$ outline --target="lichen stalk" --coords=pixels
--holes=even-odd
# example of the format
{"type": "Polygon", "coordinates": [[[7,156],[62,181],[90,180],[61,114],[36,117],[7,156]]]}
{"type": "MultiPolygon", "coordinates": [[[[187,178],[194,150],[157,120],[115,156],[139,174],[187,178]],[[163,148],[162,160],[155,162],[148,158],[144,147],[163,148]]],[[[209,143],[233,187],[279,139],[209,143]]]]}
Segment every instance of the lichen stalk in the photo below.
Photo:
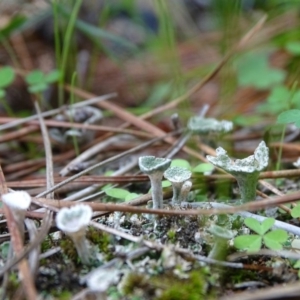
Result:
{"type": "Polygon", "coordinates": [[[216,238],[215,243],[213,246],[213,247],[208,256],[209,258],[217,260],[223,260],[226,258],[227,250],[227,240],[225,239],[220,238],[216,238]]]}
{"type": "Polygon", "coordinates": [[[172,204],[175,205],[180,205],[181,201],[182,203],[181,191],[183,184],[183,182],[172,182],[173,190],[172,204]]]}
{"type": "Polygon", "coordinates": [[[69,208],[62,208],[58,213],[56,217],[56,223],[58,228],[71,238],[74,243],[75,247],[80,258],[83,264],[88,264],[91,262],[92,254],[88,240],[86,238],[86,230],[89,223],[92,217],[92,209],[88,206],[84,204],[79,204],[69,208]]]}
{"type": "Polygon", "coordinates": [[[77,253],[80,259],[83,264],[90,264],[92,258],[91,255],[91,251],[89,243],[86,237],[85,229],[83,229],[75,233],[67,233],[67,234],[72,240],[77,251],[77,253]]]}
{"type": "Polygon", "coordinates": [[[153,202],[153,209],[159,209],[163,208],[163,201],[162,182],[162,174],[156,173],[149,176],[151,184],[151,191],[153,202]]]}
{"type": "Polygon", "coordinates": [[[236,178],[239,188],[241,196],[241,199],[243,203],[255,200],[256,198],[256,188],[259,176],[259,172],[254,172],[256,173],[243,174],[243,176],[236,176],[236,178]]]}
{"type": "Polygon", "coordinates": [[[180,203],[183,202],[187,201],[189,192],[190,192],[192,186],[192,182],[188,180],[184,182],[181,188],[179,197],[179,201],[180,203]]]}

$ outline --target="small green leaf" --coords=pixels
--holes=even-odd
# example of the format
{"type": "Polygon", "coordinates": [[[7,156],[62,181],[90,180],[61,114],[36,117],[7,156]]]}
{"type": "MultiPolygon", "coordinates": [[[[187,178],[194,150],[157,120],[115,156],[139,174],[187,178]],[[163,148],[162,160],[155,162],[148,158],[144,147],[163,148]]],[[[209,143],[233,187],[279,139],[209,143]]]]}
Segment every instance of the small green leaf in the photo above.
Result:
{"type": "Polygon", "coordinates": [[[261,224],[255,219],[253,218],[245,218],[244,222],[246,226],[250,228],[252,230],[260,235],[264,234],[262,232],[261,224]]]}
{"type": "Polygon", "coordinates": [[[48,83],[53,83],[58,81],[61,75],[61,72],[58,70],[54,70],[49,73],[45,75],[45,81],[48,83]]]}
{"type": "Polygon", "coordinates": [[[131,193],[127,194],[127,195],[124,200],[125,200],[125,202],[131,201],[132,200],[140,196],[139,194],[135,193],[131,193]]]}
{"type": "Polygon", "coordinates": [[[175,159],[173,160],[172,161],[170,167],[181,167],[185,168],[189,170],[191,170],[191,166],[189,162],[187,160],[181,159],[175,159]]]}
{"type": "Polygon", "coordinates": [[[9,67],[2,67],[0,70],[0,88],[4,88],[8,86],[13,82],[15,77],[15,73],[13,69],[13,68],[9,67]]]}
{"type": "Polygon", "coordinates": [[[268,239],[268,237],[264,236],[263,240],[266,247],[272,250],[280,250],[282,249],[282,245],[278,242],[271,239],[268,239]]]}
{"type": "Polygon", "coordinates": [[[268,51],[249,52],[241,56],[236,62],[237,66],[238,84],[241,86],[252,86],[258,89],[267,89],[278,84],[283,82],[287,74],[283,70],[272,68],[269,64],[269,59],[270,51],[266,50],[268,51]]]}
{"type": "Polygon", "coordinates": [[[114,171],[112,170],[108,170],[103,174],[106,176],[110,176],[114,174],[114,171]]]}
{"type": "Polygon", "coordinates": [[[277,229],[269,232],[265,235],[264,235],[263,239],[265,246],[273,250],[278,250],[282,249],[282,244],[287,241],[288,237],[288,236],[287,232],[281,229],[277,229]]]}
{"type": "Polygon", "coordinates": [[[243,113],[243,115],[239,115],[235,117],[234,117],[233,121],[236,125],[244,127],[251,126],[255,124],[261,123],[263,117],[258,115],[252,116],[254,115],[249,116],[245,116],[243,113]]]}
{"type": "Polygon", "coordinates": [[[260,250],[262,242],[262,237],[258,235],[243,235],[236,237],[234,240],[234,245],[237,249],[246,250],[250,252],[254,252],[260,250]]]}
{"type": "Polygon", "coordinates": [[[208,163],[202,163],[198,165],[192,169],[192,172],[199,173],[211,172],[214,168],[214,166],[212,164],[208,163]]]}
{"type": "Polygon", "coordinates": [[[297,218],[300,217],[300,206],[298,203],[298,205],[294,207],[291,211],[291,215],[293,218],[297,218]]]}
{"type": "Polygon", "coordinates": [[[106,189],[105,191],[106,195],[114,198],[121,199],[125,199],[128,194],[130,194],[127,190],[119,188],[112,188],[110,189],[106,189]]]}
{"type": "Polygon", "coordinates": [[[286,231],[282,229],[275,229],[277,230],[273,230],[264,235],[264,238],[271,239],[280,243],[283,243],[287,241],[288,237],[288,235],[286,231]]]}
{"type": "Polygon", "coordinates": [[[6,94],[5,90],[1,89],[0,90],[0,98],[4,98],[6,94]]]}
{"type": "Polygon", "coordinates": [[[296,90],[292,96],[291,102],[293,106],[293,108],[300,109],[300,90],[296,90]]]}
{"type": "Polygon", "coordinates": [[[296,268],[300,268],[300,260],[297,260],[297,261],[294,265],[293,267],[296,268]]]}
{"type": "Polygon", "coordinates": [[[300,42],[294,41],[287,43],[285,47],[287,51],[288,51],[292,54],[296,55],[300,55],[300,42]]]}
{"type": "Polygon", "coordinates": [[[271,229],[275,222],[275,219],[271,218],[268,218],[264,220],[261,224],[261,233],[262,235],[266,233],[267,231],[271,229]]]}
{"type": "Polygon", "coordinates": [[[293,110],[290,110],[280,113],[277,119],[277,123],[282,124],[295,123],[295,124],[299,129],[300,127],[300,110],[296,109],[291,109],[293,110]]]}
{"type": "Polygon", "coordinates": [[[34,94],[35,93],[39,93],[45,91],[47,88],[48,87],[46,83],[42,82],[41,83],[35,84],[31,86],[30,85],[28,89],[29,91],[29,92],[34,94]]]}
{"type": "Polygon", "coordinates": [[[38,84],[45,81],[44,80],[45,75],[42,71],[38,70],[33,70],[35,71],[32,71],[28,74],[27,74],[25,78],[26,82],[30,85],[38,84]]]}
{"type": "Polygon", "coordinates": [[[163,180],[162,182],[162,186],[163,188],[170,187],[172,185],[170,181],[168,180],[163,180]]]}
{"type": "Polygon", "coordinates": [[[112,188],[113,185],[111,184],[107,184],[105,185],[100,189],[103,191],[107,190],[112,188]]]}

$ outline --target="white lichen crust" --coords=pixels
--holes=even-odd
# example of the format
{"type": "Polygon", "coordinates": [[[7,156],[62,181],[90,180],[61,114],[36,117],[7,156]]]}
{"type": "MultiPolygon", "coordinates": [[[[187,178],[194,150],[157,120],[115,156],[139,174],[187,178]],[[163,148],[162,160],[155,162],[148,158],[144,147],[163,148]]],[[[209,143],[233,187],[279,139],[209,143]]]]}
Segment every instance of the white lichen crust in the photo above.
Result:
{"type": "Polygon", "coordinates": [[[13,210],[17,209],[18,210],[24,210],[28,209],[31,203],[31,197],[27,192],[23,191],[15,191],[17,192],[12,192],[5,194],[2,195],[2,201],[13,210]]]}
{"type": "Polygon", "coordinates": [[[233,123],[229,121],[223,120],[219,121],[213,118],[205,118],[196,116],[191,118],[190,118],[188,122],[188,128],[193,132],[200,134],[207,135],[207,134],[226,133],[232,131],[233,127],[233,123]]]}
{"type": "Polygon", "coordinates": [[[21,235],[22,239],[24,239],[24,222],[26,210],[28,209],[31,203],[31,196],[25,191],[14,191],[16,192],[12,192],[5,194],[2,195],[2,200],[9,208],[16,222],[21,235]]]}
{"type": "Polygon", "coordinates": [[[57,213],[56,220],[57,227],[70,237],[73,241],[77,251],[79,257],[84,264],[89,264],[91,260],[91,251],[90,246],[85,236],[86,234],[86,229],[92,217],[92,210],[89,205],[79,204],[69,208],[63,208],[57,213]]]}
{"type": "Polygon", "coordinates": [[[254,154],[244,159],[238,159],[234,160],[230,159],[227,153],[224,149],[220,147],[216,149],[216,157],[211,156],[207,156],[208,161],[216,166],[221,168],[227,172],[231,174],[237,179],[243,201],[246,202],[255,199],[256,193],[256,187],[259,175],[259,173],[267,167],[269,158],[269,151],[264,141],[262,141],[258,146],[254,152],[254,154]]]}

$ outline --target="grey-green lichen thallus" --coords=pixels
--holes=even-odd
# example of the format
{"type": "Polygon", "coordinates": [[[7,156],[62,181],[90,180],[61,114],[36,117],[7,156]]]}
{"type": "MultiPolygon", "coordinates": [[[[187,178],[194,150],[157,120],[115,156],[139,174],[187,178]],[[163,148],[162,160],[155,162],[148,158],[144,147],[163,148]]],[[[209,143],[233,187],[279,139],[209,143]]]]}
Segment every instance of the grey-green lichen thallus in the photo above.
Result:
{"type": "Polygon", "coordinates": [[[219,121],[213,118],[207,118],[196,116],[189,118],[188,125],[188,127],[191,132],[203,135],[228,133],[229,132],[233,129],[233,124],[232,122],[223,120],[219,121]]]}
{"type": "Polygon", "coordinates": [[[213,225],[207,230],[214,236],[215,242],[214,240],[214,245],[208,256],[209,258],[219,260],[223,260],[226,258],[228,245],[228,241],[234,237],[234,236],[233,232],[225,228],[223,228],[217,225],[213,225]]]}
{"type": "Polygon", "coordinates": [[[168,169],[171,163],[171,160],[166,158],[160,158],[153,156],[143,156],[139,158],[139,164],[140,170],[144,173],[148,175],[151,182],[151,187],[153,203],[153,208],[155,209],[159,209],[163,208],[163,201],[162,184],[162,180],[164,171],[168,169]]]}
{"type": "Polygon", "coordinates": [[[256,197],[256,188],[260,172],[266,168],[268,164],[269,156],[269,150],[264,141],[262,141],[255,150],[254,154],[244,159],[238,159],[234,160],[230,159],[227,153],[224,149],[220,147],[216,149],[216,157],[211,156],[207,154],[207,160],[216,166],[221,168],[235,177],[238,183],[241,195],[242,202],[246,202],[254,200],[256,197]]]}
{"type": "Polygon", "coordinates": [[[188,180],[189,180],[192,174],[188,169],[181,167],[175,166],[167,169],[164,173],[164,177],[172,183],[173,191],[173,196],[172,201],[173,205],[178,204],[185,200],[183,195],[182,194],[182,188],[184,183],[188,180]]]}

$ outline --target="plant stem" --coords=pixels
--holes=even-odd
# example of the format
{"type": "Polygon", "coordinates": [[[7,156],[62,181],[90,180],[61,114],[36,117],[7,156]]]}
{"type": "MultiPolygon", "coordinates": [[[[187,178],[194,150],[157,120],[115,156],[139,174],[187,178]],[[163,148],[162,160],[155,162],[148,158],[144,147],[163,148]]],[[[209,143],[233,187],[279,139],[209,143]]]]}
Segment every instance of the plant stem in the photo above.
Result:
{"type": "MultiPolygon", "coordinates": [[[[71,43],[72,34],[74,29],[76,20],[80,7],[82,3],[82,0],[76,0],[74,4],[73,8],[68,24],[64,38],[63,49],[61,58],[61,62],[60,69],[62,73],[61,77],[59,82],[60,96],[63,97],[63,85],[65,81],[66,72],[66,68],[69,51],[71,43]]],[[[60,103],[59,104],[60,108],[63,104],[63,99],[59,99],[60,103]]]]}

